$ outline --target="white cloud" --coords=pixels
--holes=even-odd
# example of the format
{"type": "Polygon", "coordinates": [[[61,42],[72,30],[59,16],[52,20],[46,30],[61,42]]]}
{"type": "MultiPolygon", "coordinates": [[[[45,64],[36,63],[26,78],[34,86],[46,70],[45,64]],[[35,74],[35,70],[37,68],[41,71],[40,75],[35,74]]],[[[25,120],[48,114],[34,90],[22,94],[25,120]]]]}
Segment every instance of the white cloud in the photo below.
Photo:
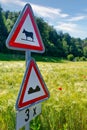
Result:
{"type": "Polygon", "coordinates": [[[76,21],[82,20],[86,18],[87,16],[83,16],[85,15],[81,16],[73,17],[67,20],[72,22],[73,20],[73,22],[76,21]]]}
{"type": "Polygon", "coordinates": [[[57,26],[54,27],[58,30],[62,30],[68,32],[72,32],[76,30],[77,26],[77,25],[73,23],[68,23],[70,22],[67,23],[63,22],[59,22],[57,26]]]}
{"type": "Polygon", "coordinates": [[[27,3],[20,0],[0,0],[1,3],[4,4],[11,4],[9,5],[13,4],[21,6],[23,6],[27,3]]]}
{"type": "Polygon", "coordinates": [[[31,4],[33,9],[37,15],[44,17],[53,18],[55,17],[59,17],[64,18],[68,16],[68,14],[62,13],[62,11],[60,9],[48,7],[41,6],[37,5],[31,4]]]}
{"type": "Polygon", "coordinates": [[[57,26],[54,26],[56,30],[60,31],[60,30],[64,32],[64,33],[68,33],[72,36],[77,38],[78,37],[79,37],[83,39],[86,37],[87,33],[86,30],[85,32],[83,28],[80,28],[82,27],[77,24],[70,22],[67,23],[63,22],[59,22],[57,26]]]}
{"type": "MultiPolygon", "coordinates": [[[[72,36],[77,37],[75,36],[81,37],[85,37],[87,32],[86,30],[82,29],[82,27],[78,24],[77,23],[78,21],[83,20],[86,18],[87,18],[87,16],[85,15],[80,15],[79,13],[79,16],[72,17],[66,13],[64,13],[61,9],[57,8],[56,8],[41,6],[30,3],[33,9],[35,15],[38,16],[43,17],[45,20],[46,21],[49,23],[51,24],[49,25],[53,25],[55,29],[59,31],[60,30],[62,30],[64,33],[67,32],[72,36]],[[67,22],[64,22],[65,21],[67,22]]],[[[5,5],[5,7],[9,7],[5,9],[12,10],[10,9],[17,10],[22,10],[24,6],[27,2],[26,2],[23,0],[0,0],[0,4],[3,5],[5,5]]]]}
{"type": "MultiPolygon", "coordinates": [[[[59,17],[64,18],[68,16],[68,14],[64,13],[63,14],[61,9],[59,9],[50,7],[46,7],[37,5],[31,3],[31,5],[35,14],[38,16],[46,18],[52,18],[52,19],[56,17],[59,17]]],[[[15,6],[19,5],[17,6],[22,6],[22,7],[27,3],[20,0],[0,0],[0,2],[6,5],[7,4],[11,5],[12,4],[17,5],[15,6]]]]}
{"type": "Polygon", "coordinates": [[[6,4],[4,3],[8,3],[8,1],[6,0],[0,0],[0,2],[6,4]]]}

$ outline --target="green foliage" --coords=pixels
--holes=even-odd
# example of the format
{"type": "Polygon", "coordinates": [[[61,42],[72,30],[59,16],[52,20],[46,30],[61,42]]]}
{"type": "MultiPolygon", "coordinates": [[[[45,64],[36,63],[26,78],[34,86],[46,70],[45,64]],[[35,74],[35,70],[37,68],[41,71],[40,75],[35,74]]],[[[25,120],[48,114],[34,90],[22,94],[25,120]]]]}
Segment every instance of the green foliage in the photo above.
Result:
{"type": "Polygon", "coordinates": [[[5,15],[6,20],[6,24],[5,22],[8,32],[9,33],[10,32],[12,28],[18,17],[19,13],[20,12],[14,12],[6,11],[4,15],[5,15]]]}
{"type": "Polygon", "coordinates": [[[17,54],[19,55],[15,54],[7,54],[9,55],[1,53],[0,54],[0,61],[15,61],[24,60],[25,58],[25,56],[23,55],[21,55],[17,54]]]}
{"type": "Polygon", "coordinates": [[[80,58],[79,57],[75,57],[74,61],[80,61],[80,58]]]}
{"type": "MultiPolygon", "coordinates": [[[[82,40],[79,38],[72,38],[68,33],[64,33],[59,30],[58,32],[53,28],[55,27],[51,26],[41,18],[37,17],[35,17],[36,19],[37,24],[42,38],[43,40],[43,42],[45,46],[45,51],[44,55],[47,56],[52,56],[59,57],[63,58],[61,57],[68,58],[66,57],[70,54],[73,54],[74,57],[80,57],[84,56],[87,57],[87,38],[86,38],[83,40],[82,40]]],[[[14,53],[14,54],[17,52],[13,51],[10,51],[10,50],[6,48],[5,43],[7,37],[16,21],[20,13],[21,12],[13,12],[7,11],[3,11],[3,10],[0,6],[0,52],[5,53],[14,53]]],[[[18,53],[19,55],[20,54],[19,50],[17,53],[18,53]]]]}
{"type": "MultiPolygon", "coordinates": [[[[42,114],[38,116],[38,117],[31,121],[31,130],[87,130],[87,79],[87,62],[62,62],[64,63],[58,62],[53,63],[51,62],[43,62],[39,61],[41,62],[37,62],[39,68],[46,84],[50,92],[50,98],[42,103],[42,114]]],[[[15,130],[16,122],[15,123],[16,117],[16,112],[14,107],[20,87],[24,73],[25,67],[25,62],[23,61],[0,61],[0,129],[3,130],[15,130]]],[[[24,128],[21,129],[24,130],[24,128]]]]}
{"type": "Polygon", "coordinates": [[[5,40],[7,36],[7,30],[5,24],[4,15],[3,17],[1,6],[0,9],[0,52],[5,52],[6,51],[5,40]]]}
{"type": "Polygon", "coordinates": [[[6,22],[6,24],[8,32],[10,32],[14,24],[11,19],[7,19],[6,22]]]}
{"type": "Polygon", "coordinates": [[[73,61],[74,57],[73,54],[69,54],[67,57],[67,58],[69,61],[73,61]]]}
{"type": "Polygon", "coordinates": [[[80,57],[80,61],[86,61],[86,58],[83,56],[84,57],[80,57]]]}
{"type": "Polygon", "coordinates": [[[83,53],[86,58],[87,58],[87,47],[86,45],[83,49],[83,53]]]}

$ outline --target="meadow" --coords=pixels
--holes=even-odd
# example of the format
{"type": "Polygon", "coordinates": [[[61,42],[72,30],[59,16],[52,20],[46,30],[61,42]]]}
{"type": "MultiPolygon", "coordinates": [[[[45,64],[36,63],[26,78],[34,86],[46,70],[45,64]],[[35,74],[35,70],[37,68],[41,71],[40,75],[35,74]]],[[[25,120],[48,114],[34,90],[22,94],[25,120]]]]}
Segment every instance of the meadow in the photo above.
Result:
{"type": "MultiPolygon", "coordinates": [[[[50,98],[42,103],[42,113],[37,117],[33,120],[31,122],[31,130],[87,130],[87,62],[76,62],[60,61],[54,60],[52,59],[51,61],[47,62],[46,60],[44,61],[37,62],[37,64],[40,70],[44,80],[49,90],[50,94],[50,98]]],[[[0,130],[15,130],[16,122],[16,114],[15,105],[18,94],[23,77],[25,70],[25,61],[21,60],[17,61],[9,60],[10,61],[5,60],[2,61],[0,61],[0,130]]],[[[20,129],[24,130],[24,128],[20,129]]]]}

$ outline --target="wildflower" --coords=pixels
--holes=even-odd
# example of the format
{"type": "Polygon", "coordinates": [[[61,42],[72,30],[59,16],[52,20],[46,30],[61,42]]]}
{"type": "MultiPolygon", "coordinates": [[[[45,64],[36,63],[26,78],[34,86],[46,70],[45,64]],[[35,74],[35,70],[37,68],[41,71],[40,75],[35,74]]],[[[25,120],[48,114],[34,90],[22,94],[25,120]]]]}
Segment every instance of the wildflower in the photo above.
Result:
{"type": "Polygon", "coordinates": [[[85,79],[86,77],[84,74],[83,78],[85,79]]]}
{"type": "Polygon", "coordinates": [[[61,91],[62,89],[62,87],[60,87],[57,89],[61,91]]]}

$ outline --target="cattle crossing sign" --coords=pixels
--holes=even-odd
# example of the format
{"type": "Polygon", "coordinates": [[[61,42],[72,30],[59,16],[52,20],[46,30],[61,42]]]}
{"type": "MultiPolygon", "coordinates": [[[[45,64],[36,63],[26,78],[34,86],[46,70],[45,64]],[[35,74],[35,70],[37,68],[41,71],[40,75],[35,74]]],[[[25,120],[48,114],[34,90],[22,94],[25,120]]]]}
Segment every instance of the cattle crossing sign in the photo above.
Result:
{"type": "Polygon", "coordinates": [[[13,49],[20,50],[24,50],[29,49],[30,51],[37,52],[44,52],[44,47],[39,31],[37,25],[35,21],[34,15],[31,7],[29,4],[26,4],[23,10],[17,20],[17,21],[12,29],[12,30],[9,35],[6,41],[6,44],[8,48],[13,49]]]}

